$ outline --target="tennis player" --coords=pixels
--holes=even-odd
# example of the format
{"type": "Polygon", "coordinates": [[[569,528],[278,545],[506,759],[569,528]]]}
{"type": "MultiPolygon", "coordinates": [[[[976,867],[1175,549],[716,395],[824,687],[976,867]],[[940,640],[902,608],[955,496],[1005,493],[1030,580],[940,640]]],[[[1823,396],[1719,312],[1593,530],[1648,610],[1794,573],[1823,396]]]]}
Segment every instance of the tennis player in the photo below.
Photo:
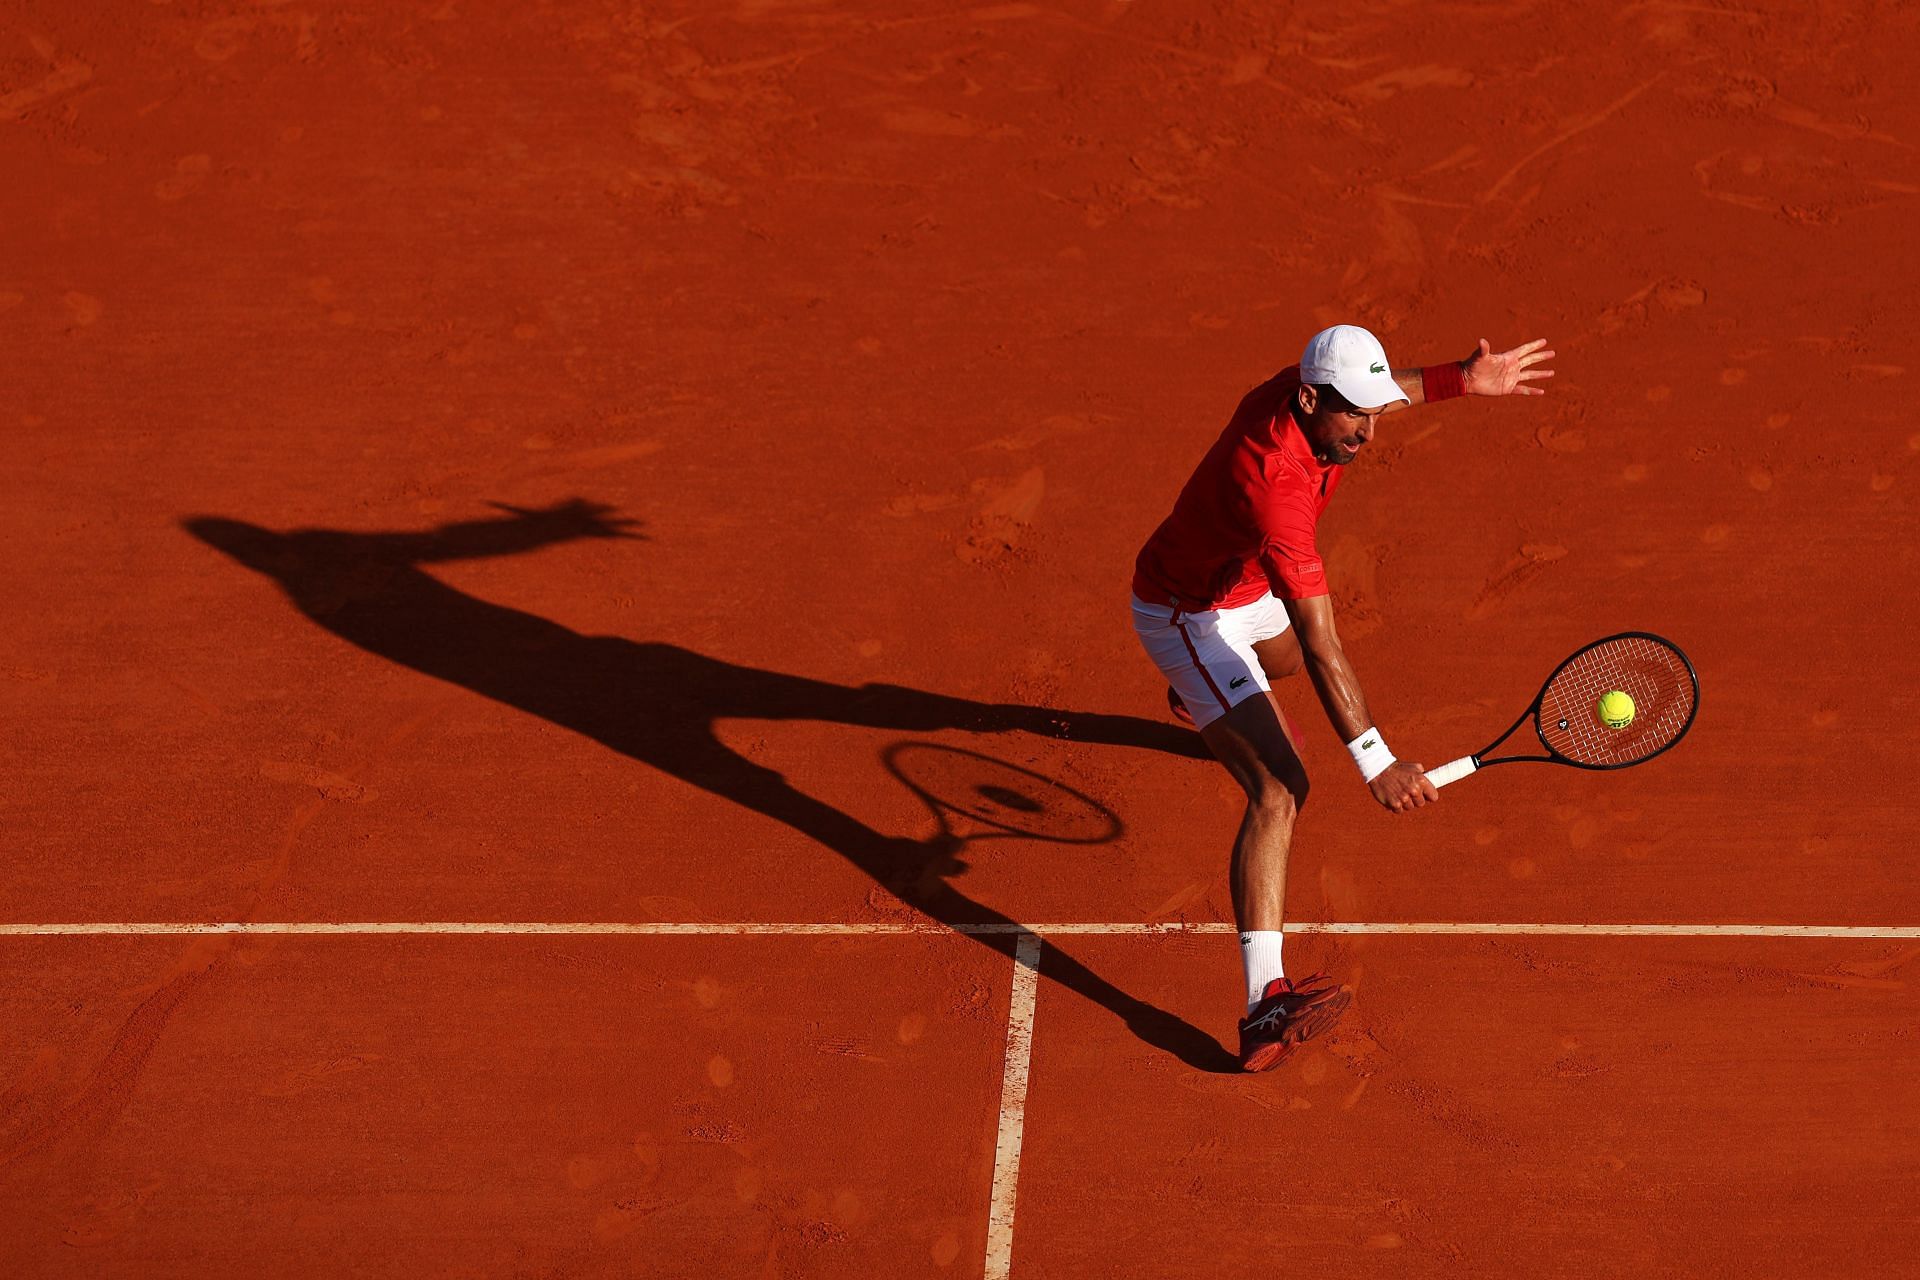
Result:
{"type": "Polygon", "coordinates": [[[1298,363],[1250,391],[1138,556],[1132,588],[1133,623],[1147,652],[1167,678],[1172,711],[1192,724],[1246,793],[1248,805],[1231,854],[1231,888],[1246,979],[1246,1016],[1240,1023],[1240,1066],[1250,1072],[1276,1067],[1299,1044],[1334,1025],[1352,994],[1321,974],[1295,984],[1286,977],[1282,961],[1285,873],[1295,820],[1309,788],[1306,773],[1270,691],[1271,682],[1305,668],[1323,707],[1376,801],[1393,813],[1408,812],[1438,799],[1420,764],[1396,759],[1377,725],[1338,636],[1315,529],[1347,467],[1372,440],[1383,414],[1464,395],[1539,395],[1552,370],[1536,367],[1555,356],[1542,339],[1496,355],[1484,338],[1468,359],[1421,368],[1392,369],[1376,336],[1358,326],[1336,325],[1312,337],[1298,363]]]}

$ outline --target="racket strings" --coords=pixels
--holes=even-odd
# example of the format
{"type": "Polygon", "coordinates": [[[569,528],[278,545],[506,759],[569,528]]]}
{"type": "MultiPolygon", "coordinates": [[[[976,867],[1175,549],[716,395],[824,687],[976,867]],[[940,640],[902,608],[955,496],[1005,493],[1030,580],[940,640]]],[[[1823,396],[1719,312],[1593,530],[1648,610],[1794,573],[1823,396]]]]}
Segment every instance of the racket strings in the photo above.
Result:
{"type": "Polygon", "coordinates": [[[1624,765],[1644,760],[1672,744],[1689,726],[1698,689],[1688,663],[1678,651],[1651,636],[1626,636],[1599,642],[1571,658],[1551,680],[1539,703],[1538,728],[1542,740],[1554,751],[1570,760],[1590,765],[1624,765]],[[1621,730],[1607,727],[1600,718],[1599,699],[1612,690],[1624,691],[1634,700],[1634,720],[1621,730]]]}

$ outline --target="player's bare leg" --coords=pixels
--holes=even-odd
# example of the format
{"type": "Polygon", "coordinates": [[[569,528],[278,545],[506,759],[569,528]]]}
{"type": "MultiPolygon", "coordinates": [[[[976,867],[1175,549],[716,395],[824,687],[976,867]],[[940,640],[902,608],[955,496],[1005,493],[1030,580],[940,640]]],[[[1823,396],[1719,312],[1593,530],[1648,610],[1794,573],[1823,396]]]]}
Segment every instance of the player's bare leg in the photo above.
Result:
{"type": "Polygon", "coordinates": [[[1201,731],[1203,739],[1247,794],[1248,804],[1233,850],[1231,881],[1234,908],[1245,956],[1249,947],[1271,946],[1270,959],[1248,958],[1249,1010],[1241,1025],[1241,1066],[1252,1072],[1277,1066],[1299,1043],[1331,1026],[1345,1007],[1351,993],[1330,983],[1292,983],[1276,970],[1283,923],[1287,863],[1295,820],[1308,792],[1307,776],[1270,692],[1246,699],[1201,731]]]}
{"type": "Polygon", "coordinates": [[[1246,699],[1201,731],[1201,737],[1247,794],[1247,808],[1232,852],[1231,883],[1236,922],[1240,930],[1278,931],[1282,928],[1286,869],[1295,818],[1307,795],[1308,784],[1304,768],[1283,725],[1270,693],[1246,699]]]}
{"type": "MultiPolygon", "coordinates": [[[[1267,678],[1270,686],[1276,686],[1287,677],[1298,674],[1304,667],[1303,654],[1295,632],[1290,628],[1278,636],[1254,643],[1251,647],[1267,678]]],[[[1276,696],[1273,703],[1276,713],[1296,755],[1300,752],[1301,742],[1299,730],[1280,707],[1276,696]]]]}
{"type": "Polygon", "coordinates": [[[1297,636],[1290,627],[1278,635],[1255,643],[1251,646],[1271,685],[1302,671],[1303,655],[1297,636]]]}

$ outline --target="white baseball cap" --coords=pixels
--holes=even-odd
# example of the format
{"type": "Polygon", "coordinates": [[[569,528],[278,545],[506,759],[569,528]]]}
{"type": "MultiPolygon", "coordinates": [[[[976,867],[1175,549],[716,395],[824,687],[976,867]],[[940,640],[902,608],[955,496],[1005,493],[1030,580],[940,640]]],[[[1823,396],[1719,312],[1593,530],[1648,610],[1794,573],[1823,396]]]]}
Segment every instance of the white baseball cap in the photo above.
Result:
{"type": "Polygon", "coordinates": [[[1300,360],[1300,378],[1303,383],[1323,385],[1330,384],[1354,406],[1367,408],[1410,399],[1394,381],[1382,343],[1367,329],[1351,325],[1336,325],[1316,333],[1309,341],[1300,360]]]}

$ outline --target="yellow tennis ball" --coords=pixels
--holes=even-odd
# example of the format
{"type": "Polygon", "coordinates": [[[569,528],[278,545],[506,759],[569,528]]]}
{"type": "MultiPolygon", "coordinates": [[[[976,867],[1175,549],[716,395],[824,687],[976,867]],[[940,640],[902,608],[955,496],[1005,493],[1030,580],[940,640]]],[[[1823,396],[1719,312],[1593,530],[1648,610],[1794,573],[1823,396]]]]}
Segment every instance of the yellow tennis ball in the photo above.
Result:
{"type": "Polygon", "coordinates": [[[1597,709],[1600,720],[1606,727],[1616,730],[1622,729],[1631,724],[1635,716],[1635,704],[1631,696],[1624,691],[1612,690],[1599,697],[1597,709]]]}

